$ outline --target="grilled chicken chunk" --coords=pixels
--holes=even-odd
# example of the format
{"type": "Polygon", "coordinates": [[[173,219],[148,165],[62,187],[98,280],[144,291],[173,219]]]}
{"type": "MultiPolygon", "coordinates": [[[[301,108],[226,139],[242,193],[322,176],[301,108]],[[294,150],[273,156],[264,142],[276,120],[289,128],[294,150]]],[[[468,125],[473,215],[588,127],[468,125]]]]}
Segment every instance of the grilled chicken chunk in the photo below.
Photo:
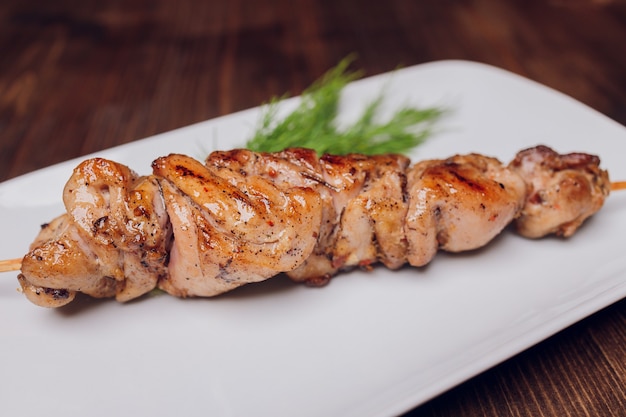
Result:
{"type": "Polygon", "coordinates": [[[338,268],[332,265],[332,256],[328,251],[332,246],[336,225],[342,210],[336,207],[334,199],[335,190],[325,182],[321,162],[314,150],[306,149],[288,149],[284,151],[275,153],[257,153],[242,149],[238,149],[230,151],[217,151],[209,155],[206,161],[207,166],[215,170],[225,172],[241,172],[244,176],[256,175],[266,179],[281,189],[287,189],[294,186],[312,189],[319,195],[321,215],[319,227],[315,232],[316,241],[311,253],[304,259],[302,263],[290,271],[286,271],[288,276],[295,281],[306,282],[313,285],[318,285],[327,282],[329,278],[337,272],[338,268]]]}
{"type": "Polygon", "coordinates": [[[406,264],[421,266],[429,263],[438,250],[457,252],[479,248],[485,245],[513,221],[522,235],[535,238],[552,233],[569,237],[587,218],[600,209],[610,189],[608,174],[599,168],[599,158],[584,154],[561,155],[543,146],[520,152],[507,167],[492,157],[473,154],[420,162],[410,167],[408,158],[398,155],[317,156],[313,150],[291,149],[276,153],[256,153],[241,149],[210,154],[204,164],[187,156],[173,154],[153,161],[153,175],[139,176],[124,165],[99,158],[84,161],[74,171],[64,190],[65,213],[44,226],[23,260],[19,282],[28,299],[39,306],[57,307],[71,302],[77,292],[127,301],[158,287],[175,296],[214,296],[250,282],[260,282],[284,271],[292,280],[320,286],[340,271],[356,267],[367,268],[378,261],[392,270],[406,264]]]}
{"type": "Polygon", "coordinates": [[[65,187],[63,197],[67,213],[45,226],[22,262],[22,274],[32,285],[44,288],[62,288],[72,292],[79,291],[95,297],[115,297],[120,301],[126,301],[137,297],[155,288],[159,278],[166,274],[166,266],[168,255],[167,245],[170,226],[158,184],[153,177],[140,177],[123,165],[99,158],[83,161],[74,171],[65,187]]]}
{"type": "Polygon", "coordinates": [[[340,157],[327,155],[321,158],[324,174],[325,182],[331,186],[335,210],[341,214],[335,230],[335,236],[330,248],[333,267],[340,268],[369,265],[379,261],[389,268],[396,269],[405,263],[406,241],[403,229],[403,224],[407,209],[405,194],[406,184],[406,169],[409,164],[409,159],[399,155],[379,155],[368,157],[360,155],[351,155],[340,157]]]}
{"type": "Polygon", "coordinates": [[[309,188],[293,186],[288,189],[278,187],[261,176],[227,168],[217,169],[183,155],[171,155],[156,160],[153,164],[154,175],[162,179],[165,200],[174,230],[174,241],[170,255],[169,276],[160,283],[161,289],[178,296],[212,296],[229,290],[246,283],[262,281],[281,272],[290,271],[302,263],[312,252],[321,220],[321,206],[318,194],[309,188]]]}
{"type": "Polygon", "coordinates": [[[459,252],[482,247],[497,235],[516,217],[524,202],[526,194],[526,184],[521,176],[501,164],[497,159],[475,154],[456,156],[443,160],[426,161],[418,163],[409,170],[407,193],[409,197],[409,207],[404,226],[408,243],[407,261],[414,266],[422,266],[429,263],[439,249],[452,252],[459,252]]]}
{"type": "Polygon", "coordinates": [[[409,159],[399,155],[383,155],[367,157],[362,155],[335,156],[327,155],[318,158],[313,150],[291,149],[276,153],[257,153],[240,149],[227,152],[214,152],[207,159],[207,166],[230,177],[239,172],[246,177],[259,175],[270,181],[279,188],[305,187],[313,189],[319,196],[322,204],[322,217],[320,226],[317,231],[317,241],[313,252],[302,265],[286,273],[294,280],[305,282],[311,285],[322,285],[341,269],[357,266],[365,266],[379,261],[390,268],[397,268],[405,263],[405,241],[402,224],[407,208],[405,196],[406,175],[409,159]]]}
{"type": "Polygon", "coordinates": [[[520,174],[528,184],[529,190],[523,209],[515,223],[518,233],[528,238],[537,238],[552,234],[567,237],[572,235],[586,219],[601,208],[610,191],[610,184],[607,172],[599,168],[600,161],[597,156],[580,153],[573,153],[561,155],[544,145],[519,152],[509,165],[512,170],[520,174]]]}

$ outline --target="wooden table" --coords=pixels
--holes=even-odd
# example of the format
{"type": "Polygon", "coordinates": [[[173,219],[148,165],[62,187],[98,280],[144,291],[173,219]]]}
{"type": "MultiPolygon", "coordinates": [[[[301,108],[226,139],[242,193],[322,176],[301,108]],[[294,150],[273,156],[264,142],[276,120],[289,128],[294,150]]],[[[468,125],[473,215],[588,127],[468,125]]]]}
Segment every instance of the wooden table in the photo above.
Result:
{"type": "MultiPolygon", "coordinates": [[[[54,163],[260,104],[271,96],[298,93],[347,54],[357,53],[355,66],[372,75],[415,64],[442,59],[463,59],[485,62],[526,76],[570,95],[626,125],[626,0],[400,0],[374,1],[340,0],[213,0],[204,2],[187,0],[68,1],[3,0],[0,4],[0,180],[4,180],[54,163]]],[[[408,413],[412,416],[624,416],[626,412],[626,303],[625,299],[408,413]]]]}

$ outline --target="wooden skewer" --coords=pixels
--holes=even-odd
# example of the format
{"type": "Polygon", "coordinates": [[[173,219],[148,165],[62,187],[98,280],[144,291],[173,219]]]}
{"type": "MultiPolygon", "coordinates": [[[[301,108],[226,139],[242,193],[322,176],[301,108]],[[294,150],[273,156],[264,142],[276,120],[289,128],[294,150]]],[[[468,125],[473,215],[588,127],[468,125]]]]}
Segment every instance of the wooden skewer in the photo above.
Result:
{"type": "Polygon", "coordinates": [[[15,271],[19,270],[21,267],[22,258],[15,258],[17,259],[0,260],[0,272],[4,272],[15,271]]]}
{"type": "MultiPolygon", "coordinates": [[[[0,273],[3,272],[18,271],[21,267],[22,258],[15,258],[17,259],[0,260],[0,273]]],[[[611,182],[611,191],[626,190],[626,181],[620,181],[616,182],[611,182]]]]}
{"type": "Polygon", "coordinates": [[[626,189],[626,181],[619,181],[617,182],[612,182],[611,185],[611,191],[623,190],[626,189]]]}

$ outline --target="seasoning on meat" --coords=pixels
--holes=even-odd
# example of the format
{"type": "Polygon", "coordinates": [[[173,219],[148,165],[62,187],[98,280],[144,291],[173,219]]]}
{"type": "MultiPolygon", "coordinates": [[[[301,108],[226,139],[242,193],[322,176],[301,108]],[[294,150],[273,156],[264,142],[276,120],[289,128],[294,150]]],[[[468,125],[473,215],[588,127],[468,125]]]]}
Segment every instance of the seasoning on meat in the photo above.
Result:
{"type": "Polygon", "coordinates": [[[157,288],[179,297],[214,296],[248,283],[262,281],[284,272],[294,281],[321,286],[340,271],[358,267],[367,268],[378,262],[393,270],[407,263],[417,267],[428,264],[439,250],[458,252],[483,247],[512,222],[523,236],[535,238],[551,234],[570,237],[585,220],[600,209],[611,188],[607,172],[599,168],[598,157],[578,153],[561,155],[542,145],[519,152],[508,166],[494,158],[477,154],[457,155],[447,159],[423,161],[410,165],[409,159],[400,155],[376,155],[317,156],[313,149],[290,149],[274,153],[258,153],[242,149],[213,152],[204,163],[183,155],[173,154],[153,161],[153,175],[139,176],[124,165],[100,158],[83,161],[74,171],[65,187],[63,196],[66,212],[43,227],[23,260],[19,281],[26,297],[38,306],[59,307],[72,301],[78,291],[96,297],[114,297],[119,301],[129,301],[157,288]]]}

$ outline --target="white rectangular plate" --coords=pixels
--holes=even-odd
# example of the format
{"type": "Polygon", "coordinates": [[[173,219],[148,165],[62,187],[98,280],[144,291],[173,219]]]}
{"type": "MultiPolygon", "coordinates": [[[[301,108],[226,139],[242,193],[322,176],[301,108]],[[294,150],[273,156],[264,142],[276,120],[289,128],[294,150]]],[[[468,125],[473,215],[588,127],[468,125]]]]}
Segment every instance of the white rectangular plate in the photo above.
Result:
{"type": "MultiPolygon", "coordinates": [[[[455,256],[441,254],[428,267],[391,272],[379,267],[370,273],[356,272],[339,275],[324,289],[310,289],[279,278],[248,286],[215,299],[180,300],[166,295],[148,297],[127,304],[82,299],[60,311],[34,307],[17,292],[16,272],[0,275],[0,330],[3,352],[0,356],[0,407],[3,415],[94,416],[132,415],[137,416],[389,416],[401,413],[512,356],[586,316],[626,296],[626,193],[610,195],[604,209],[570,239],[525,240],[507,231],[483,250],[455,256]]],[[[350,119],[385,87],[387,110],[406,104],[419,106],[442,105],[451,110],[436,136],[413,152],[414,159],[450,156],[454,153],[479,152],[509,161],[519,149],[545,143],[561,152],[580,151],[598,154],[614,179],[626,179],[626,128],[566,96],[500,69],[463,61],[443,61],[421,65],[355,82],[346,89],[341,116],[350,119]]],[[[22,257],[40,225],[62,212],[61,191],[77,159],[0,184],[0,258],[22,257]]],[[[260,110],[252,109],[97,153],[126,164],[141,173],[149,173],[151,160],[172,151],[202,158],[209,150],[243,146],[255,127],[260,110]]],[[[293,107],[297,99],[286,101],[285,108],[293,107]]]]}

